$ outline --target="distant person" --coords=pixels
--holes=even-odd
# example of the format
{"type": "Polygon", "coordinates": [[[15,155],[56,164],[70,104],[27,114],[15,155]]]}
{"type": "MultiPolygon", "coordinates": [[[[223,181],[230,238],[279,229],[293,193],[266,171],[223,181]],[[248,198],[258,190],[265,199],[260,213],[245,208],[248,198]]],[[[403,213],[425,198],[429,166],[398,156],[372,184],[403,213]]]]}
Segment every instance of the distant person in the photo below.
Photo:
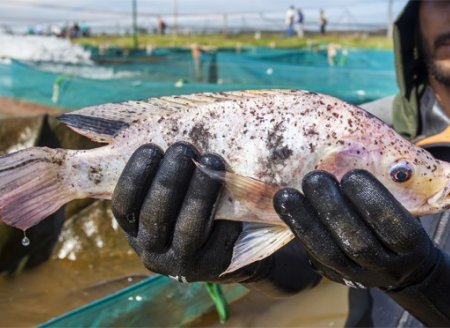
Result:
{"type": "Polygon", "coordinates": [[[160,17],[158,21],[158,30],[160,35],[165,35],[167,25],[165,21],[160,17]]]}
{"type": "Polygon", "coordinates": [[[76,38],[80,36],[80,27],[78,23],[79,22],[75,22],[72,27],[71,30],[71,37],[76,38]]]}
{"type": "Polygon", "coordinates": [[[298,7],[296,14],[296,22],[295,27],[297,34],[298,38],[303,38],[304,36],[304,15],[301,9],[299,8],[298,7]]]}
{"type": "Polygon", "coordinates": [[[320,34],[324,35],[325,33],[326,35],[326,26],[328,22],[327,23],[327,19],[323,9],[321,9],[320,12],[320,34]]]}
{"type": "Polygon", "coordinates": [[[202,51],[201,46],[197,43],[195,43],[191,45],[191,53],[193,61],[194,67],[194,74],[196,82],[201,82],[202,80],[202,70],[201,63],[202,51]]]}
{"type": "Polygon", "coordinates": [[[339,44],[334,43],[330,43],[327,47],[327,58],[329,66],[335,66],[337,62],[337,60],[338,50],[342,48],[341,47],[339,44]]]}
{"type": "Polygon", "coordinates": [[[294,34],[294,23],[296,14],[295,9],[295,7],[291,5],[287,11],[286,14],[285,23],[287,26],[287,35],[288,37],[292,37],[294,34]]]}

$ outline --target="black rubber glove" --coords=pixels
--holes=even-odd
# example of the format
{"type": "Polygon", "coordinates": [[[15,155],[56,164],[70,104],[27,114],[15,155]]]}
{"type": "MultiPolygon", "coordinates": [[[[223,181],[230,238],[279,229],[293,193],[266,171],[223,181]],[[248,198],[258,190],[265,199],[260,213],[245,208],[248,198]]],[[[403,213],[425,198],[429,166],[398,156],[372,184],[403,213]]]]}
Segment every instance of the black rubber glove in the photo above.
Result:
{"type": "Polygon", "coordinates": [[[200,156],[194,147],[185,143],[177,143],[168,148],[166,155],[156,146],[149,144],[140,147],[131,157],[120,178],[113,194],[112,203],[113,212],[118,222],[125,232],[130,243],[149,270],[174,277],[183,282],[201,281],[224,282],[256,281],[265,277],[270,270],[271,258],[253,264],[219,278],[219,276],[230,264],[234,244],[242,229],[242,224],[237,222],[213,219],[215,205],[222,186],[219,181],[211,179],[195,167],[194,159],[214,170],[225,170],[224,161],[217,155],[207,154],[200,156]]]}
{"type": "Polygon", "coordinates": [[[378,287],[383,290],[400,305],[427,326],[450,327],[450,281],[448,277],[450,273],[450,259],[448,255],[435,247],[417,219],[409,214],[394,198],[376,178],[366,171],[356,170],[345,175],[340,184],[328,173],[317,171],[311,173],[304,178],[303,185],[304,196],[294,189],[283,189],[274,196],[274,205],[277,212],[298,238],[305,248],[318,272],[332,280],[355,288],[378,287]]]}
{"type": "Polygon", "coordinates": [[[441,252],[435,247],[418,220],[406,211],[376,178],[366,171],[356,170],[345,175],[340,184],[329,173],[315,170],[304,178],[302,187],[305,195],[293,189],[283,189],[274,196],[274,205],[277,212],[298,238],[307,251],[318,272],[332,280],[353,287],[378,287],[388,291],[398,290],[422,282],[432,270],[441,252]]]}

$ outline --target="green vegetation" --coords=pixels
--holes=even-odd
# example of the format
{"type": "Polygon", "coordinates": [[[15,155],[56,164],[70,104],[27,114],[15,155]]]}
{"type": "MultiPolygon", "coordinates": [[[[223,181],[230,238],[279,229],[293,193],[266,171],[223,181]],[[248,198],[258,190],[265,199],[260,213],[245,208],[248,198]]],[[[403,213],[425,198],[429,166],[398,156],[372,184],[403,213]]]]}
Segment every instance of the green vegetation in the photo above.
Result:
{"type": "MultiPolygon", "coordinates": [[[[392,40],[384,36],[370,36],[362,33],[346,34],[331,34],[323,36],[319,35],[307,35],[304,39],[292,38],[285,38],[281,33],[261,34],[260,38],[256,39],[254,34],[246,33],[230,35],[217,34],[207,35],[182,35],[178,36],[168,35],[139,35],[139,45],[142,49],[148,45],[159,47],[188,47],[194,43],[200,44],[201,46],[220,47],[261,46],[283,48],[304,47],[310,45],[315,45],[327,43],[336,43],[346,47],[382,49],[392,49],[392,40]]],[[[117,36],[105,35],[86,38],[82,38],[74,40],[75,43],[84,45],[132,47],[133,39],[131,36],[117,36]]]]}

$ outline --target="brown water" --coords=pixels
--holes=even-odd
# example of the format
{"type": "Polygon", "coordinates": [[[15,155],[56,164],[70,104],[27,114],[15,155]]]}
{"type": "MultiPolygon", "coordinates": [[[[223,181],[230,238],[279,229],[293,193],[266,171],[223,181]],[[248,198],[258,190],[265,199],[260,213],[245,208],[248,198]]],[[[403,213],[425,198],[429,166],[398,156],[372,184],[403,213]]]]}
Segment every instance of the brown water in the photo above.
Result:
{"type": "Polygon", "coordinates": [[[281,299],[276,299],[266,296],[261,293],[252,291],[245,297],[230,305],[230,318],[224,325],[218,324],[217,313],[212,311],[192,323],[191,327],[302,327],[343,327],[346,319],[348,308],[348,303],[347,298],[348,288],[344,286],[326,281],[312,289],[301,292],[294,296],[281,299]]]}
{"type": "Polygon", "coordinates": [[[56,316],[99,298],[110,294],[142,279],[150,274],[144,267],[135,253],[129,246],[122,232],[113,219],[109,203],[104,201],[97,201],[69,219],[65,224],[51,259],[36,268],[11,277],[1,277],[0,282],[0,311],[1,315],[0,326],[5,327],[32,326],[46,321],[56,316]]]}
{"type": "MultiPolygon", "coordinates": [[[[53,260],[36,269],[13,278],[0,280],[0,312],[2,316],[0,327],[13,327],[34,326],[77,307],[110,294],[140,280],[148,273],[135,256],[130,256],[125,267],[123,258],[109,259],[108,263],[103,262],[95,264],[84,261],[53,260]]],[[[222,326],[218,321],[217,313],[213,310],[192,323],[190,327],[343,327],[347,313],[347,288],[338,284],[324,283],[315,288],[285,299],[274,299],[257,292],[251,292],[245,297],[230,305],[230,319],[222,326]]]]}
{"type": "MultiPolygon", "coordinates": [[[[136,254],[132,251],[112,216],[109,202],[97,201],[68,220],[65,224],[58,243],[54,250],[52,259],[36,268],[12,277],[0,277],[0,327],[13,327],[34,326],[82,305],[110,294],[140,280],[149,274],[140,261],[136,254]]],[[[347,288],[333,283],[325,282],[313,289],[305,291],[293,297],[285,299],[272,299],[254,291],[230,305],[230,320],[223,326],[218,323],[217,313],[212,311],[193,323],[192,326],[206,327],[317,327],[343,326],[347,310],[347,288]]],[[[163,317],[168,313],[162,313],[163,317]]]]}
{"type": "Polygon", "coordinates": [[[149,273],[138,260],[135,255],[128,258],[111,258],[106,261],[99,261],[95,263],[87,261],[53,260],[15,277],[0,279],[0,310],[1,316],[0,327],[20,327],[37,325],[77,307],[114,292],[142,279],[143,275],[148,275],[149,273]]]}

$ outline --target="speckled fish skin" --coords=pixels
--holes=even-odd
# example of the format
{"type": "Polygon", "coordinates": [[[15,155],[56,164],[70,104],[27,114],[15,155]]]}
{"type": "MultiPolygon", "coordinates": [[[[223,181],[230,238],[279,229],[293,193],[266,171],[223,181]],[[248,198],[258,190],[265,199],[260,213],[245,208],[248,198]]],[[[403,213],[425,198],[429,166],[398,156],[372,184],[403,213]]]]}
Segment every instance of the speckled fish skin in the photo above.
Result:
{"type": "MultiPolygon", "coordinates": [[[[252,200],[237,198],[232,185],[218,209],[217,218],[268,223],[282,226],[272,207],[271,196],[278,187],[287,186],[300,189],[303,176],[314,169],[327,170],[339,179],[349,170],[359,168],[372,172],[408,210],[417,215],[437,212],[449,207],[450,164],[436,160],[428,152],[411,144],[378,119],[359,108],[332,97],[299,90],[263,90],[167,97],[90,107],[62,115],[61,120],[76,131],[94,140],[110,143],[102,148],[82,151],[33,148],[0,159],[0,218],[7,223],[26,230],[71,199],[90,197],[110,199],[123,168],[135,149],[145,143],[154,143],[164,149],[174,142],[183,141],[192,143],[202,152],[218,153],[226,160],[229,170],[235,173],[237,177],[249,177],[263,182],[260,192],[265,194],[264,185],[272,186],[268,197],[255,199],[265,199],[264,204],[257,204],[252,200]],[[413,167],[413,177],[405,183],[394,182],[389,172],[393,166],[405,161],[413,167]],[[43,176],[41,183],[46,188],[36,187],[38,182],[30,182],[20,171],[54,171],[43,176]],[[25,210],[20,207],[28,200],[32,204],[25,210]],[[43,205],[51,202],[50,210],[43,205]],[[33,195],[25,197],[24,192],[33,195]]],[[[250,185],[242,178],[244,187],[250,185]]]]}
{"type": "MultiPolygon", "coordinates": [[[[115,112],[110,118],[116,122],[120,116],[114,109],[118,106],[124,122],[136,117],[129,126],[117,134],[110,145],[98,150],[82,152],[69,152],[77,166],[83,165],[84,179],[78,179],[79,196],[110,197],[120,174],[127,160],[135,149],[146,142],[154,143],[165,149],[174,142],[182,140],[193,144],[202,152],[211,152],[219,154],[224,158],[232,171],[242,176],[251,177],[266,183],[292,187],[300,189],[303,176],[314,169],[322,169],[331,172],[339,179],[352,168],[360,168],[372,171],[414,214],[422,214],[430,210],[424,203],[431,196],[446,187],[450,178],[449,165],[433,158],[426,151],[411,144],[378,119],[359,108],[328,96],[297,90],[276,90],[236,93],[207,94],[180,97],[164,97],[155,102],[131,102],[119,105],[112,104],[73,112],[64,116],[94,114],[98,117],[107,117],[115,112]],[[388,173],[389,167],[401,160],[407,160],[415,164],[416,175],[436,180],[432,183],[424,183],[420,177],[405,184],[394,183],[388,173]]],[[[62,117],[69,125],[72,120],[62,117]]]]}

